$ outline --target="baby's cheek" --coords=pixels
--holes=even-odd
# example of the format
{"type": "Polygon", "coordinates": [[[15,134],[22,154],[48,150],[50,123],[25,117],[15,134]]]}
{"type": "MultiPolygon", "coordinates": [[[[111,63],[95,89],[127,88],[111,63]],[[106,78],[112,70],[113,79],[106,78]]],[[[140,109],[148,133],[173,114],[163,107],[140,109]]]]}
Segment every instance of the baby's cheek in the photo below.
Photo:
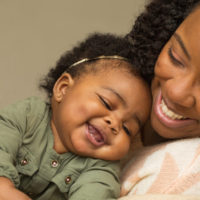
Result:
{"type": "Polygon", "coordinates": [[[116,152],[118,155],[119,157],[120,155],[120,159],[124,157],[128,154],[130,148],[131,142],[129,136],[125,137],[125,135],[123,139],[122,137],[121,140],[119,144],[117,145],[116,145],[115,149],[116,147],[116,152]]]}
{"type": "Polygon", "coordinates": [[[95,102],[90,102],[86,103],[86,102],[82,104],[78,107],[77,108],[78,113],[82,116],[87,117],[98,117],[99,113],[100,115],[101,110],[99,104],[95,102]]]}

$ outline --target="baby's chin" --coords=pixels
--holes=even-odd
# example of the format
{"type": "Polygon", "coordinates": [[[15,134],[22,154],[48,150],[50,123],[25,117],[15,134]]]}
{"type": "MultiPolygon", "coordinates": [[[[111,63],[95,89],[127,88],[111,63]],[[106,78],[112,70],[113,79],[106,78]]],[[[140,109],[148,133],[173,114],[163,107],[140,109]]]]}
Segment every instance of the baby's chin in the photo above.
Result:
{"type": "Polygon", "coordinates": [[[76,154],[83,157],[89,157],[95,159],[99,159],[107,161],[117,161],[122,159],[126,156],[119,156],[121,157],[117,156],[119,157],[114,156],[114,157],[110,155],[109,157],[108,154],[101,155],[103,154],[101,153],[96,153],[92,152],[94,153],[84,152],[73,152],[76,154]]]}

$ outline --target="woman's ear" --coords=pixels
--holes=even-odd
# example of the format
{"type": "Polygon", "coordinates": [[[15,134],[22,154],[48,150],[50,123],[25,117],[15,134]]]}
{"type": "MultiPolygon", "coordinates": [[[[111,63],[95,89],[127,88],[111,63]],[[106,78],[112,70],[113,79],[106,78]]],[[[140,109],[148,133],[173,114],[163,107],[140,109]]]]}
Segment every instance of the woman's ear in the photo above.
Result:
{"type": "Polygon", "coordinates": [[[73,79],[69,73],[65,73],[61,75],[58,79],[54,85],[53,90],[53,96],[54,98],[58,103],[62,101],[62,99],[66,93],[67,89],[68,89],[74,84],[74,80],[73,79]]]}

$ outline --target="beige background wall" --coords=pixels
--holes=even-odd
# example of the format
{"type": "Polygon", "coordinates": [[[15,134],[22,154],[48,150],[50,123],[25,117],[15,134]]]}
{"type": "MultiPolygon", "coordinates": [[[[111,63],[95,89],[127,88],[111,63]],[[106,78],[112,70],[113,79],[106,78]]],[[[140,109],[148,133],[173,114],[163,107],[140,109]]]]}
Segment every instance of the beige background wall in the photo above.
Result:
{"type": "Polygon", "coordinates": [[[130,30],[136,16],[140,13],[143,8],[145,0],[58,0],[0,0],[0,108],[18,100],[30,96],[43,96],[43,94],[38,88],[39,81],[43,75],[47,73],[50,67],[54,65],[56,61],[63,52],[69,49],[79,41],[85,38],[87,34],[94,31],[109,32],[120,34],[124,34],[130,30]]]}

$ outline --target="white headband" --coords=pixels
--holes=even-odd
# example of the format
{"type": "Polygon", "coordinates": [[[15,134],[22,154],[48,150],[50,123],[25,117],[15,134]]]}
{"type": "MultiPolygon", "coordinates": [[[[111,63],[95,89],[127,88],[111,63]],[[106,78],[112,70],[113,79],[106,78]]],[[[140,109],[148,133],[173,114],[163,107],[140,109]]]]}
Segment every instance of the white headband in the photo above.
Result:
{"type": "Polygon", "coordinates": [[[94,58],[85,58],[81,60],[74,63],[67,68],[69,69],[82,63],[94,60],[103,59],[116,59],[123,60],[127,62],[129,62],[129,60],[127,58],[115,55],[111,56],[107,56],[101,55],[103,56],[99,56],[94,58]]]}

